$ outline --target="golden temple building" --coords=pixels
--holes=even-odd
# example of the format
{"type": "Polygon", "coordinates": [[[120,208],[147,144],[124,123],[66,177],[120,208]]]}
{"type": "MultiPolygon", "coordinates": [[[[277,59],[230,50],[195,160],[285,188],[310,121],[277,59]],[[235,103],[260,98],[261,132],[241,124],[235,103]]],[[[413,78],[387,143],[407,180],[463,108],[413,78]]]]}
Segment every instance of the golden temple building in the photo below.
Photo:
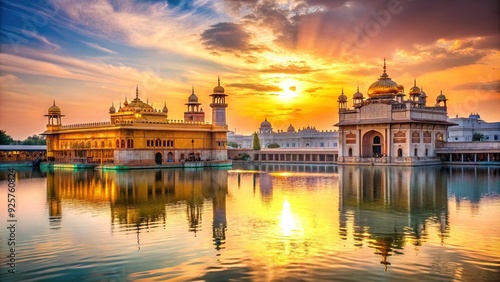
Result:
{"type": "Polygon", "coordinates": [[[130,103],[127,99],[116,109],[113,104],[109,109],[110,121],[79,124],[63,125],[61,109],[54,103],[48,110],[48,123],[44,134],[47,140],[47,158],[49,162],[60,163],[78,163],[113,166],[121,165],[126,166],[184,165],[189,164],[198,166],[205,165],[230,164],[227,155],[227,132],[225,90],[220,84],[220,78],[211,95],[212,122],[206,122],[204,113],[193,88],[186,104],[187,108],[183,120],[168,119],[168,109],[165,103],[162,109],[155,109],[147,102],[143,102],[139,97],[139,91],[137,87],[135,97],[130,103]]]}
{"type": "Polygon", "coordinates": [[[386,64],[384,59],[383,72],[379,79],[370,85],[367,92],[367,98],[358,90],[352,97],[352,107],[348,107],[348,99],[344,92],[338,97],[339,109],[339,121],[336,125],[339,129],[339,143],[338,160],[339,164],[423,165],[440,164],[436,149],[443,148],[446,140],[448,127],[457,124],[448,121],[446,99],[442,92],[437,96],[435,105],[428,106],[428,96],[416,83],[410,88],[408,100],[405,98],[404,87],[391,79],[386,71],[386,64]]]}

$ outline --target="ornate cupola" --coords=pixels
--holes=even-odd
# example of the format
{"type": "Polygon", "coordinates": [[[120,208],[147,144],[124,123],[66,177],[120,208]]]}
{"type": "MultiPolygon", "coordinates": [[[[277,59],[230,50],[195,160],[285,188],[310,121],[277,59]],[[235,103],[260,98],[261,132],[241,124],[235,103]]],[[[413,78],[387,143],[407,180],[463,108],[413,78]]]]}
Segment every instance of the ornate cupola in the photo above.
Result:
{"type": "Polygon", "coordinates": [[[363,105],[363,101],[364,97],[362,93],[359,90],[359,85],[358,85],[356,94],[355,92],[353,96],[353,104],[355,108],[358,108],[362,106],[363,105]]]}
{"type": "Polygon", "coordinates": [[[187,105],[188,108],[186,112],[184,112],[184,121],[187,122],[205,122],[205,118],[204,113],[202,109],[200,111],[200,107],[201,103],[198,102],[198,98],[194,91],[194,87],[193,85],[191,94],[188,98],[188,102],[184,105],[187,105]]]}
{"type": "Polygon", "coordinates": [[[412,102],[417,103],[419,99],[421,93],[421,89],[417,86],[416,85],[416,79],[414,79],[414,85],[409,91],[410,98],[412,102]]]}
{"type": "Polygon", "coordinates": [[[337,101],[339,104],[339,110],[346,110],[347,108],[347,97],[344,93],[343,89],[342,87],[342,91],[341,96],[340,94],[337,101]]]}
{"type": "Polygon", "coordinates": [[[59,130],[62,124],[62,117],[65,116],[61,114],[61,111],[59,107],[55,104],[55,100],[54,99],[53,104],[53,105],[48,108],[48,113],[49,114],[45,115],[48,119],[47,127],[47,131],[50,131],[59,130]]]}
{"type": "Polygon", "coordinates": [[[213,90],[213,94],[209,95],[212,97],[212,103],[209,105],[212,109],[212,124],[219,126],[227,126],[226,117],[226,112],[225,108],[229,105],[225,102],[225,98],[228,94],[224,94],[225,90],[220,84],[220,79],[218,76],[218,84],[213,90]]]}
{"type": "Polygon", "coordinates": [[[440,94],[436,99],[436,102],[437,106],[444,107],[446,107],[446,101],[448,100],[444,94],[443,95],[442,91],[441,89],[440,94]]]}

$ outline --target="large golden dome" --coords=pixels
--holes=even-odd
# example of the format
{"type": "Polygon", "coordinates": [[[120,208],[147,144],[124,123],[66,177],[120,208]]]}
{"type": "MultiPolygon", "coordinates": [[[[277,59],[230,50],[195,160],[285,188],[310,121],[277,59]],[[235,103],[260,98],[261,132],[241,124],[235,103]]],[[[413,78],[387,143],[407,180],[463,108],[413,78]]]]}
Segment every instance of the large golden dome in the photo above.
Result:
{"type": "Polygon", "coordinates": [[[384,61],[383,72],[378,80],[371,85],[368,89],[367,93],[370,98],[391,98],[399,92],[398,84],[391,79],[386,72],[385,58],[384,61]]]}
{"type": "Polygon", "coordinates": [[[154,112],[154,108],[148,104],[141,101],[138,96],[138,86],[136,89],[136,95],[135,99],[130,102],[127,101],[127,98],[124,103],[124,107],[119,108],[119,112],[154,112]]]}

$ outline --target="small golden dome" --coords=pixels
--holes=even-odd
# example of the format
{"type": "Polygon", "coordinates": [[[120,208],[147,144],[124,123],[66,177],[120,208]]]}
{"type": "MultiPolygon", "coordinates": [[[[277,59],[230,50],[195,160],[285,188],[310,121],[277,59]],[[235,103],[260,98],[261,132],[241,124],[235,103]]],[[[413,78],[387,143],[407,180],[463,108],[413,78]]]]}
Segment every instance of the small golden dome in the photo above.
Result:
{"type": "Polygon", "coordinates": [[[51,114],[60,114],[61,112],[60,108],[55,104],[55,100],[54,100],[53,104],[50,108],[49,106],[48,113],[51,114]]]}
{"type": "Polygon", "coordinates": [[[220,79],[218,76],[218,84],[215,88],[214,86],[213,93],[224,93],[225,89],[221,86],[220,85],[220,79]]]}
{"type": "Polygon", "coordinates": [[[116,110],[114,106],[114,104],[112,104],[112,105],[109,109],[109,113],[111,114],[116,112],[116,110]]]}
{"type": "Polygon", "coordinates": [[[404,93],[404,86],[402,85],[398,85],[397,87],[399,92],[397,93],[404,93]]]}
{"type": "Polygon", "coordinates": [[[162,110],[163,113],[168,113],[168,108],[166,106],[166,101],[162,110]]]}
{"type": "Polygon", "coordinates": [[[189,96],[188,101],[189,102],[196,102],[197,104],[198,100],[198,97],[195,95],[194,90],[194,85],[192,89],[192,94],[189,96]]]}
{"type": "Polygon", "coordinates": [[[437,98],[436,100],[439,102],[440,101],[447,101],[446,97],[445,96],[442,92],[442,89],[440,93],[440,94],[437,98]]]}
{"type": "Polygon", "coordinates": [[[388,98],[392,97],[399,92],[398,85],[396,82],[392,81],[392,79],[388,76],[386,72],[386,68],[385,59],[384,60],[383,72],[378,80],[371,85],[368,89],[367,93],[370,98],[388,98]]]}
{"type": "Polygon", "coordinates": [[[364,98],[363,94],[359,91],[359,87],[358,85],[357,91],[355,94],[354,92],[353,99],[364,99],[364,98]]]}
{"type": "Polygon", "coordinates": [[[422,98],[426,98],[427,96],[425,92],[423,91],[423,87],[421,87],[421,90],[420,95],[422,98]]]}
{"type": "Polygon", "coordinates": [[[421,89],[417,86],[416,85],[416,81],[414,78],[414,86],[411,88],[410,89],[409,94],[412,95],[420,95],[421,91],[421,89]]]}
{"type": "Polygon", "coordinates": [[[287,129],[287,132],[295,132],[295,129],[292,125],[291,123],[287,129]]]}
{"type": "Polygon", "coordinates": [[[342,92],[340,96],[339,94],[338,101],[340,103],[348,102],[347,101],[347,97],[344,93],[344,92],[342,87],[342,92]]]}

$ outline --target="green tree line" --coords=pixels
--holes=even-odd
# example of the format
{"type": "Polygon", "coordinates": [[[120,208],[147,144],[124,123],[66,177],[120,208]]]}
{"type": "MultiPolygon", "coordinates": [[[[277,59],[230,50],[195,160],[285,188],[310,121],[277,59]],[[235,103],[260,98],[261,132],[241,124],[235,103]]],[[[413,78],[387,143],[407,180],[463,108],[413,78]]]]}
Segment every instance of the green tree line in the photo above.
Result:
{"type": "Polygon", "coordinates": [[[7,134],[5,130],[0,130],[0,145],[46,145],[46,141],[44,137],[44,136],[35,135],[27,137],[25,140],[14,140],[11,136],[7,134]]]}

